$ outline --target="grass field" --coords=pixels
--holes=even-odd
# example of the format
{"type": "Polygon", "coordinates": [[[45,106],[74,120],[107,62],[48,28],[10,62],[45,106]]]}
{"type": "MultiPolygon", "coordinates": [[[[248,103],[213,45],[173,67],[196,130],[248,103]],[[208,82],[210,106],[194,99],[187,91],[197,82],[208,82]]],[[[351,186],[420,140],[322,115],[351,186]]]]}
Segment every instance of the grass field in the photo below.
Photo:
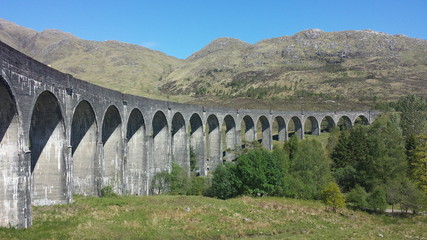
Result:
{"type": "Polygon", "coordinates": [[[221,200],[197,196],[176,196],[158,195],[142,197],[133,196],[104,198],[75,196],[75,202],[68,205],[59,205],[33,208],[33,227],[29,229],[8,229],[0,228],[0,239],[181,239],[233,239],[237,238],[248,239],[374,239],[383,237],[387,239],[427,239],[427,216],[400,216],[370,215],[366,213],[344,209],[336,213],[327,211],[320,202],[271,197],[261,198],[240,197],[235,199],[221,200]]]}

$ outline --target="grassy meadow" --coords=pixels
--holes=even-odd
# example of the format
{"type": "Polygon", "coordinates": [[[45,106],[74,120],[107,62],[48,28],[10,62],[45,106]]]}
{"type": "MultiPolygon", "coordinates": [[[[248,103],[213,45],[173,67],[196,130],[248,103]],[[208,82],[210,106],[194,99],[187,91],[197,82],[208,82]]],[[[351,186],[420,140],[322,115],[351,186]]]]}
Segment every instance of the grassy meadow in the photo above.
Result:
{"type": "Polygon", "coordinates": [[[317,201],[308,201],[292,199],[267,197],[263,198],[240,197],[228,200],[221,200],[197,196],[180,196],[158,195],[141,197],[133,196],[128,196],[104,198],[75,196],[73,204],[39,207],[33,207],[33,227],[29,229],[10,229],[0,228],[0,239],[233,239],[237,238],[246,239],[377,239],[381,238],[390,239],[427,239],[427,216],[413,215],[398,216],[376,215],[370,215],[364,212],[342,209],[335,213],[326,210],[323,204],[317,201]]]}

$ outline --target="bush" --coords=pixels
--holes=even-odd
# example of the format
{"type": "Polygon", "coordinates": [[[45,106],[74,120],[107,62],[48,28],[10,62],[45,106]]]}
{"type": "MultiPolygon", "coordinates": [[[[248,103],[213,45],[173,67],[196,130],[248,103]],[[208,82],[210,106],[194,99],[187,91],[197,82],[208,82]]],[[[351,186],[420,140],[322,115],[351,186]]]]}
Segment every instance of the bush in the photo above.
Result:
{"type": "Polygon", "coordinates": [[[246,154],[239,156],[237,160],[237,176],[240,180],[242,184],[242,193],[254,196],[273,195],[283,195],[284,177],[284,165],[283,160],[275,153],[262,149],[250,151],[246,154]]]}
{"type": "Polygon", "coordinates": [[[368,206],[367,200],[368,195],[364,188],[359,185],[358,185],[354,188],[347,194],[346,199],[349,206],[362,210],[367,208],[368,206]]]}
{"type": "Polygon", "coordinates": [[[216,197],[222,199],[226,199],[234,197],[241,193],[240,189],[241,183],[236,174],[237,165],[232,163],[227,162],[223,165],[219,165],[214,171],[213,174],[212,185],[210,191],[213,197],[216,197]]]}
{"type": "Polygon", "coordinates": [[[322,200],[326,206],[327,206],[331,207],[334,212],[336,212],[337,208],[341,208],[345,207],[345,197],[341,192],[337,184],[333,182],[329,182],[326,186],[322,191],[321,196],[322,196],[322,200]]]}
{"type": "Polygon", "coordinates": [[[373,211],[378,212],[384,212],[387,206],[386,196],[385,192],[381,189],[379,188],[375,188],[371,194],[367,197],[368,208],[373,211]]]}
{"type": "Polygon", "coordinates": [[[101,197],[115,197],[119,195],[113,191],[113,187],[110,185],[106,186],[101,189],[101,197]]]}

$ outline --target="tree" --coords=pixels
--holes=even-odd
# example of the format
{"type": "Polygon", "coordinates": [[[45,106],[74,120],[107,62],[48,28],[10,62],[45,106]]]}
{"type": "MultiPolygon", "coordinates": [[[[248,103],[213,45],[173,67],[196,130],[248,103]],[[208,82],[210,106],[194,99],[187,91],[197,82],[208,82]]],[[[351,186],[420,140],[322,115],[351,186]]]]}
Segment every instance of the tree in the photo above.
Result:
{"type": "Polygon", "coordinates": [[[349,206],[362,210],[367,208],[368,206],[368,204],[366,200],[368,195],[364,188],[359,185],[355,185],[357,186],[354,188],[347,194],[346,199],[349,206]]]}
{"type": "Polygon", "coordinates": [[[407,171],[407,165],[404,144],[404,139],[400,130],[398,118],[394,115],[384,115],[379,118],[370,126],[358,126],[351,129],[346,133],[341,134],[338,142],[331,155],[333,161],[332,166],[332,172],[337,182],[345,192],[348,192],[357,185],[361,186],[369,192],[373,190],[375,186],[387,184],[387,182],[404,177],[407,171]]]}
{"type": "Polygon", "coordinates": [[[383,212],[385,210],[387,206],[386,195],[384,191],[380,188],[375,188],[371,194],[367,197],[368,208],[372,210],[373,211],[379,212],[383,212]]]}
{"type": "Polygon", "coordinates": [[[411,169],[410,173],[412,178],[427,197],[427,135],[419,135],[415,137],[415,143],[416,147],[413,151],[413,157],[411,162],[410,163],[410,169],[411,169]]]}
{"type": "Polygon", "coordinates": [[[247,154],[240,155],[237,159],[237,173],[242,185],[241,185],[243,193],[246,194],[255,196],[264,195],[280,195],[283,193],[284,179],[284,159],[280,159],[278,155],[264,149],[250,150],[247,154]]]}
{"type": "Polygon", "coordinates": [[[412,135],[418,135],[424,133],[426,133],[427,129],[427,101],[415,95],[409,95],[400,98],[394,105],[394,107],[396,110],[401,112],[401,126],[404,136],[408,137],[412,135]]]}
{"type": "Polygon", "coordinates": [[[333,182],[329,182],[323,190],[322,189],[321,195],[322,200],[326,206],[331,207],[335,213],[338,208],[342,208],[345,207],[345,198],[343,194],[341,192],[337,184],[333,182]]]}
{"type": "Polygon", "coordinates": [[[325,153],[323,148],[320,143],[314,140],[305,140],[299,141],[295,145],[292,156],[290,160],[289,173],[287,179],[288,183],[287,196],[305,199],[318,199],[323,188],[331,179],[330,170],[329,166],[330,162],[325,153]]]}
{"type": "Polygon", "coordinates": [[[233,163],[226,162],[224,165],[220,165],[214,170],[213,175],[211,190],[212,196],[222,199],[226,199],[234,197],[241,194],[241,182],[238,177],[236,173],[237,169],[237,165],[233,163]]]}

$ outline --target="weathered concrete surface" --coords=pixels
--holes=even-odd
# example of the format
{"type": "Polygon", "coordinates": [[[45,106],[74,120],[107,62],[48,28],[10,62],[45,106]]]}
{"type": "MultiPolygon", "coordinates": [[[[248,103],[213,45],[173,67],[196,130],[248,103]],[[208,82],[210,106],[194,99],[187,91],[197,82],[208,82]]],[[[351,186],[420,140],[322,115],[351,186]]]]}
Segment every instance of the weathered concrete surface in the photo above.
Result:
{"type": "Polygon", "coordinates": [[[72,202],[72,194],[98,195],[102,187],[112,186],[115,192],[122,194],[149,195],[151,180],[156,173],[170,170],[173,161],[188,169],[189,165],[190,145],[193,149],[197,159],[196,170],[201,175],[205,175],[224,161],[231,161],[236,157],[226,151],[241,147],[248,141],[260,140],[267,149],[271,149],[272,139],[286,140],[291,132],[303,139],[306,123],[312,134],[319,134],[333,126],[350,127],[360,115],[365,124],[372,122],[379,112],[313,112],[215,108],[161,101],[129,95],[90,84],[58,71],[38,62],[0,42],[0,226],[25,227],[31,226],[31,206],[72,202]]]}

